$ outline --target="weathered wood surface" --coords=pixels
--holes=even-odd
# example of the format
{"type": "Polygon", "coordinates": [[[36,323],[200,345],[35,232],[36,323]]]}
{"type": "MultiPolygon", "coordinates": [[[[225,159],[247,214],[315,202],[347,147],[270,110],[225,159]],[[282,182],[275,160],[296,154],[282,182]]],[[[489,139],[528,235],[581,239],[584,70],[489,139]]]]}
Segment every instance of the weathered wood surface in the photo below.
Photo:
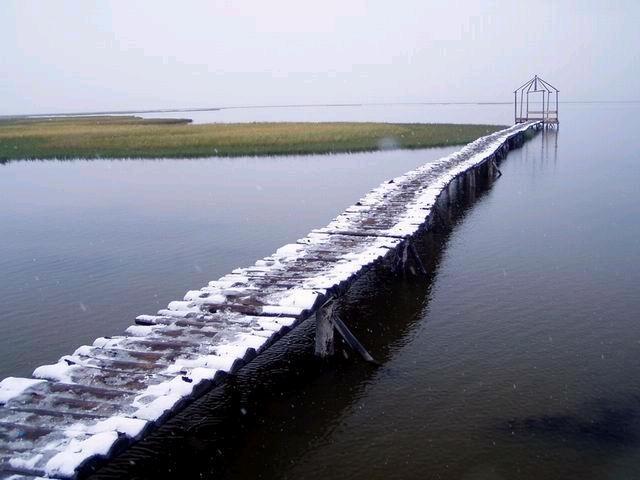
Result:
{"type": "MultiPolygon", "coordinates": [[[[448,213],[439,205],[451,201],[458,178],[471,172],[470,182],[484,168],[485,174],[494,175],[497,169],[494,159],[503,157],[509,149],[522,143],[525,131],[539,128],[539,123],[529,122],[483,137],[448,157],[429,163],[379,186],[328,224],[249,267],[237,269],[201,289],[187,292],[183,300],[173,302],[155,315],[142,315],[122,336],[98,338],[92,345],[80,347],[54,364],[38,367],[30,379],[9,377],[0,382],[0,477],[27,477],[72,478],[97,459],[113,456],[229,374],[234,372],[303,320],[315,314],[321,305],[339,294],[359,275],[389,255],[406,257],[412,253],[409,238],[448,213]]],[[[323,337],[318,339],[328,353],[332,347],[331,317],[320,323],[323,337]]]]}

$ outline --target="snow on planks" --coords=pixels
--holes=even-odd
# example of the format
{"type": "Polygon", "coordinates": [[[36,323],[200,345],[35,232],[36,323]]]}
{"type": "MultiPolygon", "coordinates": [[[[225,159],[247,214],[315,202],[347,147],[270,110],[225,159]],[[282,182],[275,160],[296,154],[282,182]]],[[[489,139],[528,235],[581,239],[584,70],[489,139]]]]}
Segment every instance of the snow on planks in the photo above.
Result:
{"type": "Polygon", "coordinates": [[[344,289],[352,280],[387,255],[392,254],[420,229],[429,226],[439,198],[453,180],[465,172],[488,162],[507,151],[516,137],[521,141],[525,130],[540,128],[538,122],[518,125],[478,139],[452,155],[422,166],[379,186],[324,227],[246,268],[240,268],[199,290],[187,292],[183,301],[172,302],[156,315],[140,315],[122,336],[98,338],[91,346],[82,346],[54,364],[37,367],[31,379],[8,377],[0,383],[0,477],[73,478],[94,460],[113,456],[229,374],[234,372],[303,320],[314,314],[320,305],[344,289]]]}

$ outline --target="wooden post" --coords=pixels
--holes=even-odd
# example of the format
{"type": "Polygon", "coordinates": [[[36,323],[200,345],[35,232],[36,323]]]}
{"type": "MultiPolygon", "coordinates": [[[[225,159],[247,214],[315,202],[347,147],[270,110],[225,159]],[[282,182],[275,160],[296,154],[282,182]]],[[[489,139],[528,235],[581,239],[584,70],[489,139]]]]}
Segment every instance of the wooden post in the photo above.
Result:
{"type": "Polygon", "coordinates": [[[407,239],[402,247],[402,271],[404,276],[406,276],[408,265],[407,261],[408,261],[409,250],[408,245],[409,245],[409,241],[407,239]]]}
{"type": "MultiPolygon", "coordinates": [[[[393,269],[395,274],[401,274],[406,278],[408,273],[415,277],[418,276],[418,272],[425,276],[429,275],[423,263],[418,254],[413,242],[409,239],[405,239],[403,243],[399,248],[401,253],[395,256],[393,269]],[[410,261],[411,258],[413,262],[410,261]]],[[[438,213],[436,208],[432,211],[437,217],[438,213]]]]}
{"type": "Polygon", "coordinates": [[[493,166],[493,167],[497,173],[497,178],[499,178],[502,176],[502,172],[501,171],[498,167],[496,162],[494,158],[493,160],[492,158],[491,163],[493,166]]]}
{"type": "Polygon", "coordinates": [[[368,362],[379,366],[381,364],[375,360],[364,347],[351,332],[341,319],[336,315],[335,315],[333,320],[336,328],[342,337],[351,348],[355,351],[359,353],[364,360],[368,362]]]}
{"type": "Polygon", "coordinates": [[[472,168],[465,173],[465,185],[467,197],[472,201],[475,201],[476,197],[475,169],[472,168]]]}
{"type": "Polygon", "coordinates": [[[315,354],[321,358],[326,358],[334,354],[334,323],[333,319],[334,315],[334,304],[332,299],[321,306],[316,313],[315,354]]]}
{"type": "Polygon", "coordinates": [[[411,241],[409,244],[409,249],[412,254],[415,263],[419,270],[424,276],[428,276],[427,270],[426,269],[422,261],[419,256],[417,251],[413,243],[411,241]]]}
{"type": "Polygon", "coordinates": [[[351,348],[355,351],[360,354],[365,361],[378,365],[379,364],[368,352],[365,348],[350,331],[346,325],[338,316],[335,311],[335,300],[331,299],[321,306],[316,313],[316,324],[315,355],[321,358],[328,358],[334,354],[334,332],[337,331],[351,348]]]}

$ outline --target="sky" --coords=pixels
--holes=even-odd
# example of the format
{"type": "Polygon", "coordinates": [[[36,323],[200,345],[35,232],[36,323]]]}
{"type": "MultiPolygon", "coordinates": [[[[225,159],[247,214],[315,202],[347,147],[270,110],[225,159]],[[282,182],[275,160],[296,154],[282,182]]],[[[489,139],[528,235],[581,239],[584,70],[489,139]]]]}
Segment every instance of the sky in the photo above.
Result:
{"type": "Polygon", "coordinates": [[[0,0],[0,114],[46,113],[258,105],[401,102],[511,101],[514,89],[536,74],[560,89],[561,101],[640,100],[640,4],[637,0],[517,1],[339,0],[137,1],[61,1],[0,0]]]}

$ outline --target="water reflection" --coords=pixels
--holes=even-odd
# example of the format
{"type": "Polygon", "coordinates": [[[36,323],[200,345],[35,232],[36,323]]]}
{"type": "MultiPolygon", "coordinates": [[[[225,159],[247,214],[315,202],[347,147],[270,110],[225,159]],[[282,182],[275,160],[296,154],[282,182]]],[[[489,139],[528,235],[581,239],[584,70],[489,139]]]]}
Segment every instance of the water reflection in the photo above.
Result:
{"type": "Polygon", "coordinates": [[[571,448],[582,449],[598,449],[605,445],[609,447],[634,447],[640,442],[640,398],[632,394],[620,400],[602,399],[577,408],[580,413],[561,413],[510,419],[506,422],[504,434],[533,437],[541,437],[544,442],[556,442],[567,444],[571,448]]]}

